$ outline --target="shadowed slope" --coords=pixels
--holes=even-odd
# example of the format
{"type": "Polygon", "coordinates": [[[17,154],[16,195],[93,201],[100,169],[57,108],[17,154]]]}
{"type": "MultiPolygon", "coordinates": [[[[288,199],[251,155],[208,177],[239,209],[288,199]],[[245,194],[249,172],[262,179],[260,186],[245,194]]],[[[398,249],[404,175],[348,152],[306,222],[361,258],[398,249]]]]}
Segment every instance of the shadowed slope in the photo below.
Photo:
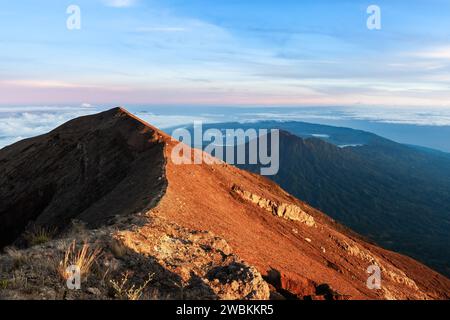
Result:
{"type": "Polygon", "coordinates": [[[0,150],[0,245],[5,245],[15,240],[31,222],[40,225],[52,226],[63,230],[72,219],[80,219],[92,226],[98,226],[114,216],[137,211],[155,205],[163,193],[165,188],[163,145],[161,141],[161,134],[153,128],[130,115],[122,109],[118,108],[95,115],[83,117],[70,121],[47,134],[22,141],[0,150]]]}

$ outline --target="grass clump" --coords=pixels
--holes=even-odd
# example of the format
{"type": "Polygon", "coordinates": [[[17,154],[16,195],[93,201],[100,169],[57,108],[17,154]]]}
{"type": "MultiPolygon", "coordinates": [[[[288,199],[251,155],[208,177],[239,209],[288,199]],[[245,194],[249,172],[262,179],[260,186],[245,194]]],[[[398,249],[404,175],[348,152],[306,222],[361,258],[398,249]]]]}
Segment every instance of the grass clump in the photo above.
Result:
{"type": "Polygon", "coordinates": [[[24,237],[29,247],[33,247],[34,246],[43,244],[48,242],[53,239],[57,232],[56,228],[47,227],[35,226],[29,230],[25,232],[24,237]]]}
{"type": "Polygon", "coordinates": [[[90,271],[97,258],[101,256],[102,251],[99,247],[93,248],[88,244],[86,242],[81,248],[77,249],[76,242],[77,241],[73,241],[66,251],[63,259],[59,263],[57,269],[58,273],[63,280],[67,280],[73,274],[67,271],[70,266],[75,266],[79,268],[81,275],[82,280],[86,278],[90,271]]]}
{"type": "Polygon", "coordinates": [[[8,288],[9,286],[9,280],[7,279],[0,279],[0,290],[4,290],[8,288]]]}
{"type": "Polygon", "coordinates": [[[111,280],[110,281],[113,290],[116,298],[124,300],[140,300],[142,296],[144,290],[148,285],[153,278],[154,274],[149,274],[148,279],[140,286],[137,288],[135,284],[129,285],[129,273],[124,273],[119,281],[111,280]]]}

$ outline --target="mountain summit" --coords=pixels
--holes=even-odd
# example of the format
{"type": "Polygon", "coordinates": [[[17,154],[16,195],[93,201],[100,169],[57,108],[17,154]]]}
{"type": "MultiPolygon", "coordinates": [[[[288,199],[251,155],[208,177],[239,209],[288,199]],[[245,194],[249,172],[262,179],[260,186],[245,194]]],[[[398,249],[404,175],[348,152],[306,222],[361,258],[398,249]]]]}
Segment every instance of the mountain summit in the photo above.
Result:
{"type": "Polygon", "coordinates": [[[305,203],[295,198],[267,179],[223,163],[180,165],[170,162],[171,152],[178,142],[120,107],[99,114],[75,119],[42,136],[24,140],[0,150],[0,244],[6,251],[0,258],[0,277],[6,279],[19,270],[28,279],[28,290],[18,285],[0,291],[0,296],[13,299],[25,298],[35,294],[42,298],[61,298],[71,294],[76,298],[115,297],[119,295],[108,283],[117,283],[118,279],[141,284],[143,298],[236,299],[297,298],[302,299],[448,299],[450,295],[450,280],[410,258],[383,249],[367,242],[361,237],[305,203]],[[64,261],[64,255],[73,240],[86,243],[102,251],[97,260],[96,271],[87,280],[88,286],[79,292],[67,293],[60,279],[52,278],[52,261],[64,261]],[[376,264],[382,271],[381,289],[369,289],[367,268],[376,264]],[[34,230],[54,230],[52,238],[45,242],[28,241],[34,230]],[[29,293],[34,282],[45,285],[36,293],[29,293]],[[105,277],[111,277],[111,282],[104,281],[105,277]],[[74,223],[84,228],[74,228],[74,223]]]}

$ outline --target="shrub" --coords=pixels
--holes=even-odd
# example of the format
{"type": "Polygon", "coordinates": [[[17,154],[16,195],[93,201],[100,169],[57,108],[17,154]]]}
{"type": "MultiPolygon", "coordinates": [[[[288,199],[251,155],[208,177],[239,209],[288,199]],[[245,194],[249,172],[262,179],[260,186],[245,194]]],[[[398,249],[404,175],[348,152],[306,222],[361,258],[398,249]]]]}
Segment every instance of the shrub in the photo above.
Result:
{"type": "Polygon", "coordinates": [[[139,300],[142,296],[144,290],[153,278],[153,274],[149,274],[148,278],[142,285],[138,287],[134,284],[130,286],[128,283],[129,279],[129,273],[124,273],[121,280],[117,281],[113,280],[110,280],[111,286],[115,293],[115,297],[119,299],[128,300],[139,300]]]}

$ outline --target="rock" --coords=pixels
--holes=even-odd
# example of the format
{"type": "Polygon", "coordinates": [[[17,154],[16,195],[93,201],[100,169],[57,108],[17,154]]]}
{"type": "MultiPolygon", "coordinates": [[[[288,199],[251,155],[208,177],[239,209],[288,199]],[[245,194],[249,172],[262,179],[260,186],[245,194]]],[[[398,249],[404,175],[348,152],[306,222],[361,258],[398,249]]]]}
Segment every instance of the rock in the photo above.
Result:
{"type": "Polygon", "coordinates": [[[276,291],[270,291],[270,300],[286,300],[286,298],[280,293],[276,291]]]}
{"type": "Polygon", "coordinates": [[[213,289],[221,299],[230,300],[240,299],[251,300],[266,300],[270,298],[270,293],[269,286],[262,277],[261,275],[255,268],[242,263],[236,263],[236,262],[227,266],[214,268],[207,275],[210,281],[214,283],[213,289]]]}
{"type": "MultiPolygon", "coordinates": [[[[247,264],[234,254],[232,249],[224,239],[214,235],[213,233],[187,229],[171,223],[160,217],[152,216],[152,225],[147,225],[135,232],[125,231],[119,233],[118,238],[131,250],[143,255],[152,257],[157,260],[159,265],[178,278],[183,284],[183,299],[254,299],[262,300],[269,299],[270,293],[268,285],[256,268],[247,264]]],[[[158,277],[154,281],[165,281],[158,277]]],[[[161,274],[162,279],[168,275],[161,274]]]]}
{"type": "Polygon", "coordinates": [[[343,295],[339,293],[335,290],[328,284],[321,284],[316,287],[316,296],[315,294],[316,300],[319,296],[321,300],[347,300],[351,297],[347,295],[343,295]]]}
{"type": "Polygon", "coordinates": [[[275,269],[270,269],[266,278],[267,282],[274,286],[278,292],[287,298],[291,298],[302,299],[306,296],[316,295],[316,283],[308,279],[293,273],[284,272],[282,273],[275,269]]]}
{"type": "Polygon", "coordinates": [[[315,226],[315,221],[313,217],[305,212],[301,208],[297,206],[292,204],[282,203],[278,203],[268,199],[265,199],[259,196],[242,189],[234,184],[231,191],[243,199],[252,203],[276,216],[281,217],[285,219],[294,221],[298,221],[305,224],[310,227],[315,226]]]}
{"type": "Polygon", "coordinates": [[[103,265],[111,271],[116,271],[120,269],[122,267],[123,263],[117,259],[111,256],[106,256],[106,258],[103,263],[103,265]]]}
{"type": "Polygon", "coordinates": [[[88,289],[87,287],[86,292],[95,296],[99,296],[101,295],[101,291],[98,288],[92,287],[89,288],[88,289]]]}
{"type": "Polygon", "coordinates": [[[281,288],[295,295],[300,299],[302,299],[306,296],[311,295],[316,293],[316,287],[314,282],[301,276],[288,273],[283,273],[281,276],[281,288]]]}

